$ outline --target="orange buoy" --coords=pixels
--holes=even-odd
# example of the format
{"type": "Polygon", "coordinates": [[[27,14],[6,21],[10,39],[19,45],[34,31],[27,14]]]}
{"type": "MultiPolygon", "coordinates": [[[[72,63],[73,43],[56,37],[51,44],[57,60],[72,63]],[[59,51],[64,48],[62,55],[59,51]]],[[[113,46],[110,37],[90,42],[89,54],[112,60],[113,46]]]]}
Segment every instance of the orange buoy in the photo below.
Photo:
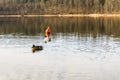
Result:
{"type": "Polygon", "coordinates": [[[48,27],[45,31],[45,36],[48,37],[50,36],[50,32],[51,32],[49,25],[48,27]]]}

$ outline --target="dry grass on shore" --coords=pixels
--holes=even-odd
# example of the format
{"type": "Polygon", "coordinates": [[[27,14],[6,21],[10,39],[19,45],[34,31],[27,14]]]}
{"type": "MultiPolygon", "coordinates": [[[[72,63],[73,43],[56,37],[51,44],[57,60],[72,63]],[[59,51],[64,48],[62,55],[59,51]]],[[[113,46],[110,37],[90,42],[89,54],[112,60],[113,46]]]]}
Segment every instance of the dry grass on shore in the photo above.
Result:
{"type": "Polygon", "coordinates": [[[57,15],[23,15],[25,16],[17,15],[0,15],[0,17],[120,17],[120,14],[61,14],[63,15],[59,14],[57,15]]]}

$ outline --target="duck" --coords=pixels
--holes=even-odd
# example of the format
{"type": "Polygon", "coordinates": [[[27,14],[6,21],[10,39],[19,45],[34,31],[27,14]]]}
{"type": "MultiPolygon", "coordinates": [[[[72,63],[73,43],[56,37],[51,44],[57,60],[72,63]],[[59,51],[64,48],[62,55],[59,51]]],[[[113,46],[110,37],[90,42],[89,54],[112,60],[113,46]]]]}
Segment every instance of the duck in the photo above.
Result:
{"type": "Polygon", "coordinates": [[[43,50],[43,46],[40,45],[40,46],[37,45],[36,47],[33,43],[32,50],[34,54],[35,51],[39,51],[43,50]]]}

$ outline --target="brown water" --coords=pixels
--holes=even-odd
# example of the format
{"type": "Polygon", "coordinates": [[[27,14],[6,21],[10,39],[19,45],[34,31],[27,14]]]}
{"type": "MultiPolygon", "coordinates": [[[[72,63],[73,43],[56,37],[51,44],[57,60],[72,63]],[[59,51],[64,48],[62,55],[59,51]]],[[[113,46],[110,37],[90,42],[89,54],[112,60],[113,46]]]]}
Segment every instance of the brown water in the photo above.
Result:
{"type": "Polygon", "coordinates": [[[0,80],[41,80],[39,79],[46,80],[120,80],[120,63],[119,65],[120,59],[120,18],[95,18],[83,17],[77,18],[69,17],[71,18],[55,17],[37,17],[35,18],[0,18],[0,80]],[[49,26],[51,27],[51,33],[52,41],[46,44],[43,42],[44,36],[44,32],[48,25],[49,26]],[[38,45],[42,45],[44,49],[40,51],[33,53],[31,48],[33,44],[38,45]]]}

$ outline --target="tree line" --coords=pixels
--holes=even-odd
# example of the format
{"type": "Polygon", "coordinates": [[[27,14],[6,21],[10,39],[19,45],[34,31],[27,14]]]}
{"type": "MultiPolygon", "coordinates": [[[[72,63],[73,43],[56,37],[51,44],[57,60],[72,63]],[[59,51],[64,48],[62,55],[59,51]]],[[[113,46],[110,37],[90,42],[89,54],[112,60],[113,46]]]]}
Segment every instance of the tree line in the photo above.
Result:
{"type": "Polygon", "coordinates": [[[120,13],[120,0],[1,0],[0,5],[0,14],[22,14],[20,15],[29,14],[84,14],[101,13],[116,13],[116,14],[120,13]]]}

